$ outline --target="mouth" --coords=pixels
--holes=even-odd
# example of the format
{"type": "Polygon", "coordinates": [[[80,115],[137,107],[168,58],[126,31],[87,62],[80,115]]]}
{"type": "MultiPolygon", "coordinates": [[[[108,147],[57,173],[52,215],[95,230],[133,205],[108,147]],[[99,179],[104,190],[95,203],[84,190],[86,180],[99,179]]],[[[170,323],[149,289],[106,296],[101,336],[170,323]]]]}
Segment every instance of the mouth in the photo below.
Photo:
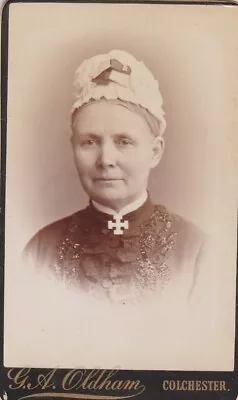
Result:
{"type": "Polygon", "coordinates": [[[109,182],[116,181],[120,181],[123,179],[117,178],[107,178],[101,177],[103,178],[95,178],[94,181],[102,181],[109,182]]]}

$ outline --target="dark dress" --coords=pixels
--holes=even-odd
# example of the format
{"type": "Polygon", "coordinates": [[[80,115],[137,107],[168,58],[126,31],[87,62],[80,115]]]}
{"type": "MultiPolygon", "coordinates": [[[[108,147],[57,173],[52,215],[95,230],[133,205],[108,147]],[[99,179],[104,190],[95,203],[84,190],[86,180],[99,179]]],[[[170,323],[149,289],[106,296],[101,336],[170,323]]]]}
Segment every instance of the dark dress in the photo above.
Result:
{"type": "Polygon", "coordinates": [[[192,293],[196,282],[196,278],[203,258],[203,252],[205,241],[205,235],[199,228],[177,215],[170,213],[165,207],[153,204],[149,197],[146,202],[138,209],[124,216],[123,219],[129,221],[129,228],[124,230],[123,234],[115,235],[112,229],[108,229],[108,222],[112,217],[97,210],[91,202],[85,209],[81,210],[70,216],[49,225],[38,232],[28,244],[24,252],[28,260],[41,270],[45,268],[53,273],[56,278],[86,293],[116,301],[123,302],[131,298],[143,298],[154,293],[159,293],[171,282],[176,280],[184,285],[183,291],[188,300],[192,293]]]}

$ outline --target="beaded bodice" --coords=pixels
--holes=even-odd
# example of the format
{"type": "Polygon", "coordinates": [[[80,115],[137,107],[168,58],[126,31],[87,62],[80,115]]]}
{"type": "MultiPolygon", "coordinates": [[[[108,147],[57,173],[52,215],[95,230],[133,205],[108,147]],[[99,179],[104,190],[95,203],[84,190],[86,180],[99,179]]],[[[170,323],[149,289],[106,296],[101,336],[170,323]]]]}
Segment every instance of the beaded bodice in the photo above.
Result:
{"type": "Polygon", "coordinates": [[[91,204],[84,210],[72,216],[58,244],[56,259],[53,267],[55,272],[60,279],[64,279],[67,283],[81,286],[82,290],[109,293],[115,290],[123,295],[132,290],[142,292],[148,290],[154,290],[159,285],[163,286],[171,277],[172,272],[167,265],[167,261],[176,244],[176,233],[173,229],[171,218],[169,213],[164,206],[154,206],[149,199],[139,209],[124,216],[129,222],[129,229],[124,231],[122,235],[114,235],[113,231],[108,229],[108,220],[110,216],[95,209],[91,204]]]}

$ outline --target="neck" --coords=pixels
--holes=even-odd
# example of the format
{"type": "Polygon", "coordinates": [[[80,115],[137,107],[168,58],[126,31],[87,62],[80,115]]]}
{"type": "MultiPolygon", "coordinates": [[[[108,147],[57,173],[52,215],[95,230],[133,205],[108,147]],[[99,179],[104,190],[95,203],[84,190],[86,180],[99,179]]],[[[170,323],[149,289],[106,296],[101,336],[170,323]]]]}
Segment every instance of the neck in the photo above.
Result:
{"type": "Polygon", "coordinates": [[[120,215],[124,215],[136,210],[137,209],[143,205],[147,199],[148,195],[147,191],[144,191],[141,195],[131,202],[121,208],[109,207],[101,204],[93,200],[92,201],[93,204],[96,209],[104,213],[111,215],[119,214],[120,215]]]}

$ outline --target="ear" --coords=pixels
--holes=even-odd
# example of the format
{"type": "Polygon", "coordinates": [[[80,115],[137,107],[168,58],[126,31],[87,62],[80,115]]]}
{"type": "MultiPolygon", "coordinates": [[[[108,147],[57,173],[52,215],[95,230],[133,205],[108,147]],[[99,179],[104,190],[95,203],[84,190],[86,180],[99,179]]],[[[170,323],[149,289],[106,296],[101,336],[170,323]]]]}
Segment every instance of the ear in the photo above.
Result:
{"type": "Polygon", "coordinates": [[[164,139],[160,136],[158,136],[153,139],[152,148],[152,153],[151,168],[152,168],[156,167],[159,163],[163,154],[164,149],[165,145],[164,139]]]}
{"type": "Polygon", "coordinates": [[[74,141],[74,135],[75,134],[71,133],[70,138],[70,142],[72,147],[73,147],[74,141]]]}
{"type": "Polygon", "coordinates": [[[70,139],[71,147],[74,149],[77,142],[77,136],[73,131],[70,136],[70,139]]]}

